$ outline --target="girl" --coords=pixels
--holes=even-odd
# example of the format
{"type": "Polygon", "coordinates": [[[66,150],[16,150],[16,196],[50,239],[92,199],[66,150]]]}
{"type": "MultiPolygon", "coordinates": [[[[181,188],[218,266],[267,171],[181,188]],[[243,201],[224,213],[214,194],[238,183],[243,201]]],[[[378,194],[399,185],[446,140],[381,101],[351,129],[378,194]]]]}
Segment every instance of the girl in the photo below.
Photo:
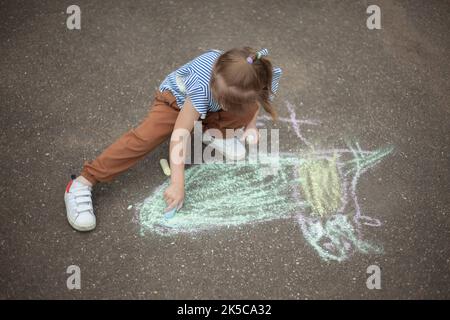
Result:
{"type": "MultiPolygon", "coordinates": [[[[138,127],[131,129],[106,149],[93,161],[86,161],[79,177],[73,176],[66,188],[64,196],[68,221],[73,228],[79,231],[88,231],[94,229],[96,225],[91,196],[92,187],[98,182],[110,181],[143,158],[170,136],[170,150],[171,184],[163,193],[168,206],[167,211],[181,207],[184,199],[184,161],[175,161],[174,150],[182,150],[179,155],[182,160],[187,146],[184,142],[192,129],[196,120],[201,119],[204,130],[216,129],[223,134],[226,129],[235,129],[246,127],[242,138],[243,142],[247,136],[252,136],[252,143],[257,143],[256,117],[261,106],[275,119],[276,114],[270,102],[277,89],[281,72],[281,68],[273,68],[269,59],[267,49],[256,51],[248,47],[230,49],[226,52],[211,50],[201,55],[167,76],[160,86],[147,116],[138,127]]],[[[234,137],[229,139],[213,139],[213,147],[229,158],[239,159],[245,156],[245,148],[239,140],[234,137]]]]}

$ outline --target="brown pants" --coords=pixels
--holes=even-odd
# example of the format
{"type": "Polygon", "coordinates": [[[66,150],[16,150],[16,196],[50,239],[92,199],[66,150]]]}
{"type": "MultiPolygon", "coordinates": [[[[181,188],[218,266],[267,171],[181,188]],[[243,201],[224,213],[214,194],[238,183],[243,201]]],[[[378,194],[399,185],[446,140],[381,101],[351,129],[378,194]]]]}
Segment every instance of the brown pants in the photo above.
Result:
{"type": "MultiPolygon", "coordinates": [[[[123,135],[116,141],[108,147],[94,160],[85,162],[81,175],[92,183],[111,181],[114,178],[131,167],[171,136],[179,111],[175,98],[170,91],[156,92],[155,97],[147,117],[137,127],[130,130],[123,135]]],[[[259,107],[256,104],[244,113],[237,115],[226,111],[210,112],[203,121],[203,129],[218,129],[224,134],[226,129],[236,129],[246,126],[252,119],[259,107]]]]}

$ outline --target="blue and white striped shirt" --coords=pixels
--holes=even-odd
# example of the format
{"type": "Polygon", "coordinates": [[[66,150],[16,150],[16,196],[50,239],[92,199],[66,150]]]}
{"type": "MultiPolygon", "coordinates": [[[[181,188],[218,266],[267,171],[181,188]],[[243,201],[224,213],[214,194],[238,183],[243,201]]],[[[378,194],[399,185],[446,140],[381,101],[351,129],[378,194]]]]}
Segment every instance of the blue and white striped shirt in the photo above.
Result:
{"type": "MultiPolygon", "coordinates": [[[[218,50],[210,50],[199,56],[168,75],[161,84],[158,90],[162,91],[169,90],[175,96],[177,104],[181,109],[184,104],[186,97],[190,97],[194,107],[200,114],[203,120],[208,112],[215,112],[221,109],[218,103],[213,99],[209,84],[214,63],[223,52],[218,50]]],[[[272,90],[274,93],[277,91],[279,82],[282,72],[281,68],[273,68],[272,90]]]]}

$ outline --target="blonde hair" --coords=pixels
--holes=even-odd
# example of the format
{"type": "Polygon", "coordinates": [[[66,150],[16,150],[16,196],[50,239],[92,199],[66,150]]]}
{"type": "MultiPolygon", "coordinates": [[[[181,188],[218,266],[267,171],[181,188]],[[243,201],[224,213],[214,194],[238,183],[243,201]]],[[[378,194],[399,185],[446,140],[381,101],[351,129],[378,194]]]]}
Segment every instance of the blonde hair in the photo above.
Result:
{"type": "Polygon", "coordinates": [[[234,112],[238,112],[242,111],[250,104],[256,103],[264,108],[271,116],[275,120],[277,115],[270,101],[270,97],[273,93],[271,88],[272,82],[273,70],[271,61],[265,56],[259,57],[256,56],[257,51],[249,47],[234,48],[225,52],[218,58],[213,67],[210,83],[211,92],[218,103],[226,110],[234,112]],[[249,56],[253,62],[248,63],[249,56]],[[220,81],[225,85],[217,85],[220,81]]]}

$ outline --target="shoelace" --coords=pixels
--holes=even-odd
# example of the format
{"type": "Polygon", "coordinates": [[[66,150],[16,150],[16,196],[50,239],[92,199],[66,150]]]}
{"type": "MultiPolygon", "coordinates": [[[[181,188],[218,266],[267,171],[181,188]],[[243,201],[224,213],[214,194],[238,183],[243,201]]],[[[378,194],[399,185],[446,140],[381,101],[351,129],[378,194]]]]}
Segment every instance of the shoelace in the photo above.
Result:
{"type": "Polygon", "coordinates": [[[93,210],[92,204],[90,187],[85,185],[82,185],[78,186],[72,190],[74,195],[77,206],[76,208],[77,210],[77,216],[86,211],[92,212],[93,210]]]}

